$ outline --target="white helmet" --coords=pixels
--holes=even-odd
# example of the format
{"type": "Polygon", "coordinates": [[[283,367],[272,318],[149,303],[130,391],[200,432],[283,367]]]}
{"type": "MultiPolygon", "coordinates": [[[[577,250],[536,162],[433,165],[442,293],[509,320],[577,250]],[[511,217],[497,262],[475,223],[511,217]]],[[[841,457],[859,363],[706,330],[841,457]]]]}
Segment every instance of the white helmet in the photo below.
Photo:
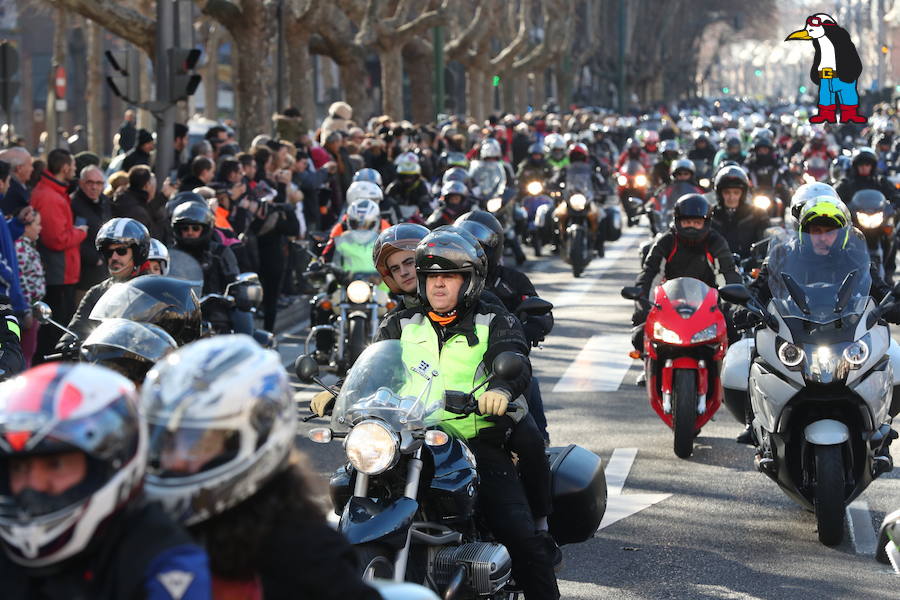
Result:
{"type": "Polygon", "coordinates": [[[798,187],[792,196],[790,202],[790,214],[793,218],[793,224],[794,228],[798,227],[800,215],[807,201],[821,197],[829,197],[840,201],[840,197],[832,186],[821,182],[805,183],[798,187]]]}
{"type": "Polygon", "coordinates": [[[142,403],[150,428],[149,461],[145,489],[149,498],[159,501],[173,518],[185,525],[196,524],[217,515],[250,497],[285,465],[296,434],[296,411],[287,374],[277,353],[262,348],[248,335],[221,335],[196,341],[170,354],[149,372],[142,391],[142,403]]]}
{"type": "Polygon", "coordinates": [[[554,133],[546,136],[545,141],[545,145],[548,153],[554,150],[560,150],[565,151],[566,147],[566,143],[562,136],[558,134],[554,133]]]}
{"type": "Polygon", "coordinates": [[[379,205],[371,200],[363,199],[347,207],[346,213],[348,224],[350,230],[374,230],[380,221],[380,210],[379,205]]]}
{"type": "Polygon", "coordinates": [[[364,200],[370,200],[379,205],[383,199],[383,193],[380,187],[374,183],[366,181],[356,181],[349,186],[346,194],[346,198],[348,205],[352,205],[364,200]]]}
{"type": "Polygon", "coordinates": [[[160,241],[154,238],[151,238],[147,260],[155,260],[160,262],[161,270],[163,276],[167,276],[169,271],[169,253],[167,247],[160,241]]]}
{"type": "Polygon", "coordinates": [[[405,152],[398,156],[395,161],[395,165],[398,175],[419,175],[421,172],[421,167],[417,155],[411,152],[405,152]]]}
{"type": "Polygon", "coordinates": [[[487,138],[482,142],[479,156],[482,160],[486,159],[501,158],[502,154],[501,146],[497,140],[492,138],[487,138]]]}
{"type": "Polygon", "coordinates": [[[53,362],[35,367],[0,385],[0,502],[0,545],[12,561],[32,569],[57,564],[80,553],[103,532],[102,524],[128,505],[141,488],[147,462],[148,442],[146,423],[142,416],[134,386],[128,379],[102,366],[84,363],[72,364],[53,362]],[[52,495],[38,490],[25,490],[32,493],[14,494],[10,490],[9,469],[11,460],[74,451],[84,454],[87,470],[81,481],[60,494],[52,495]]]}

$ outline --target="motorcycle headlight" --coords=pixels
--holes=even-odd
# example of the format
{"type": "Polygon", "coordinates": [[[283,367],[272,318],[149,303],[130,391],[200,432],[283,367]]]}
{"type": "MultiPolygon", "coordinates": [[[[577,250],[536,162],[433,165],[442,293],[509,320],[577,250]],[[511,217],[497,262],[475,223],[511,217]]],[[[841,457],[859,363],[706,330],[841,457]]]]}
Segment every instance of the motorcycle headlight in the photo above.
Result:
{"type": "Polygon", "coordinates": [[[801,363],[805,357],[805,353],[803,349],[789,342],[785,342],[778,348],[778,356],[784,365],[790,367],[795,367],[801,363]]]}
{"type": "Polygon", "coordinates": [[[772,200],[768,197],[763,195],[753,197],[753,203],[754,207],[761,210],[768,211],[772,204],[772,200]]]}
{"type": "Polygon", "coordinates": [[[498,211],[502,206],[502,198],[491,198],[487,203],[487,208],[489,212],[494,213],[498,211]]]}
{"type": "Polygon", "coordinates": [[[348,285],[346,291],[348,299],[353,303],[358,304],[362,304],[368,302],[371,297],[371,288],[367,282],[360,280],[355,280],[348,285]]]}
{"type": "Polygon", "coordinates": [[[573,210],[580,211],[584,210],[587,204],[587,198],[582,194],[573,194],[569,199],[569,204],[573,210]]]}
{"type": "Polygon", "coordinates": [[[691,339],[691,343],[694,344],[705,342],[712,340],[716,338],[718,332],[717,325],[714,324],[694,334],[691,339]]]}
{"type": "Polygon", "coordinates": [[[628,183],[628,177],[624,175],[618,175],[617,179],[618,185],[622,186],[626,186],[628,183]]]}
{"type": "Polygon", "coordinates": [[[869,346],[865,341],[859,340],[845,347],[842,354],[844,359],[854,368],[859,368],[869,358],[869,346]]]}
{"type": "Polygon", "coordinates": [[[655,322],[653,328],[653,338],[668,344],[681,344],[682,342],[680,337],[676,332],[665,327],[660,322],[655,322]]]}
{"type": "Polygon", "coordinates": [[[857,213],[857,218],[861,228],[870,229],[880,227],[884,220],[884,212],[871,213],[873,214],[861,213],[857,213]]]}
{"type": "Polygon", "coordinates": [[[700,178],[699,183],[700,187],[707,188],[709,187],[711,182],[708,178],[700,178]]]}
{"type": "Polygon", "coordinates": [[[639,174],[637,175],[636,175],[634,180],[637,187],[643,187],[647,185],[648,181],[647,177],[643,174],[639,174]]]}
{"type": "Polygon", "coordinates": [[[345,451],[350,462],[359,472],[369,475],[376,475],[384,472],[394,465],[399,454],[399,439],[396,434],[379,421],[369,420],[358,424],[350,432],[345,440],[345,451]]]}
{"type": "Polygon", "coordinates": [[[543,191],[543,184],[539,181],[532,181],[527,184],[526,189],[527,193],[533,196],[541,195],[543,191]]]}

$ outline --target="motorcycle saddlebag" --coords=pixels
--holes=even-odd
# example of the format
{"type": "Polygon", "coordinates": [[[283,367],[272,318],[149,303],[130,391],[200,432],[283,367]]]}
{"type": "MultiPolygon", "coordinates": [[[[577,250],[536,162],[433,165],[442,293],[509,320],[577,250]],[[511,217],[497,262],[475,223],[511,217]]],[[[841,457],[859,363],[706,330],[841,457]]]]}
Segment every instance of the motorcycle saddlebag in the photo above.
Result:
{"type": "Polygon", "coordinates": [[[547,453],[551,469],[553,504],[553,512],[549,517],[549,531],[559,545],[582,542],[591,538],[597,530],[605,512],[607,500],[607,494],[605,476],[600,457],[587,449],[573,444],[564,448],[560,447],[548,448],[547,453]]]}
{"type": "Polygon", "coordinates": [[[611,242],[620,239],[622,232],[622,220],[621,213],[618,206],[609,206],[604,207],[605,215],[604,221],[606,230],[605,233],[605,240],[611,242]]]}

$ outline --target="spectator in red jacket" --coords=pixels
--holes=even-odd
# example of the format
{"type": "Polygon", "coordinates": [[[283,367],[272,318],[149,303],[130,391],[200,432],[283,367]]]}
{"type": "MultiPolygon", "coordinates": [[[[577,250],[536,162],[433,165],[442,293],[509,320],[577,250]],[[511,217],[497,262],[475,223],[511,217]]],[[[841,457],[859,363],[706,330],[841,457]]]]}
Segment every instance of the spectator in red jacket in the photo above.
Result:
{"type": "MultiPolygon", "coordinates": [[[[42,215],[42,230],[39,238],[38,247],[45,268],[46,288],[45,301],[52,309],[56,321],[66,323],[71,319],[75,309],[75,286],[80,276],[80,246],[87,234],[87,223],[75,227],[67,187],[75,175],[75,162],[71,153],[63,148],[50,151],[47,160],[47,167],[31,194],[31,205],[42,215]]],[[[40,328],[35,364],[42,361],[44,355],[52,351],[61,334],[55,327],[40,328]]]]}

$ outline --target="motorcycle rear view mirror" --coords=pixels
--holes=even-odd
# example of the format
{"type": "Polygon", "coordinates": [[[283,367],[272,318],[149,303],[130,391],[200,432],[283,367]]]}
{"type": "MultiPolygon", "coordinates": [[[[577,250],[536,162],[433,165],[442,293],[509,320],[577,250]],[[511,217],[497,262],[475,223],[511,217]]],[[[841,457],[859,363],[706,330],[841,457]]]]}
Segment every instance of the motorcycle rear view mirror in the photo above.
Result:
{"type": "Polygon", "coordinates": [[[623,287],[621,291],[621,296],[626,299],[631,300],[636,300],[640,297],[641,293],[641,288],[637,286],[629,286],[627,287],[623,287]]]}
{"type": "Polygon", "coordinates": [[[511,351],[507,351],[499,354],[494,360],[492,366],[494,375],[505,380],[511,380],[520,376],[525,366],[525,359],[523,355],[511,351]]]}
{"type": "Polygon", "coordinates": [[[46,324],[52,317],[52,310],[47,303],[40,301],[36,301],[32,307],[34,316],[39,323],[46,324]]]}
{"type": "Polygon", "coordinates": [[[540,316],[548,313],[553,309],[553,305],[551,302],[535,296],[531,296],[521,302],[517,309],[517,313],[524,313],[528,315],[540,316]]]}
{"type": "Polygon", "coordinates": [[[309,355],[300,355],[295,361],[294,366],[295,372],[299,380],[304,383],[313,383],[319,377],[319,366],[315,359],[309,355]]]}
{"type": "Polygon", "coordinates": [[[745,285],[738,283],[723,286],[718,289],[719,296],[726,301],[736,305],[746,306],[752,299],[752,295],[749,289],[745,285]]]}

